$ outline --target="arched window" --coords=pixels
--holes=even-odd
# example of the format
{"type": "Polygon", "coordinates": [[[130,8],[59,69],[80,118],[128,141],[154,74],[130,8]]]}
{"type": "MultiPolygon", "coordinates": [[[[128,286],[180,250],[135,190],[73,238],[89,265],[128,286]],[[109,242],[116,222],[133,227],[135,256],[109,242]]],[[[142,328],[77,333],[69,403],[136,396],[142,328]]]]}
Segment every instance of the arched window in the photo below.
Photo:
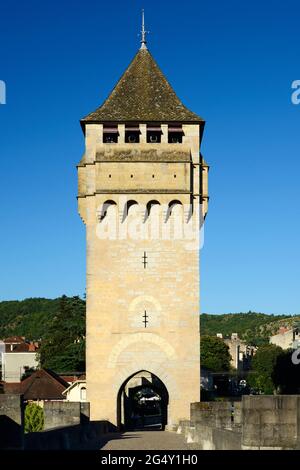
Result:
{"type": "Polygon", "coordinates": [[[133,212],[133,209],[137,209],[138,205],[137,201],[133,200],[130,200],[125,203],[124,208],[122,220],[122,222],[124,222],[126,218],[129,214],[131,212],[133,212]]]}
{"type": "Polygon", "coordinates": [[[100,222],[105,218],[112,209],[116,206],[116,202],[112,200],[108,200],[104,202],[102,207],[99,213],[98,214],[98,218],[100,222]]]}
{"type": "Polygon", "coordinates": [[[84,387],[81,387],[80,392],[80,401],[86,401],[86,387],[82,386],[84,387]]]}
{"type": "Polygon", "coordinates": [[[173,200],[169,203],[167,212],[166,221],[167,221],[172,214],[180,208],[182,208],[182,202],[178,200],[173,200]]]}
{"type": "Polygon", "coordinates": [[[146,209],[144,221],[148,220],[146,219],[150,216],[151,212],[152,214],[155,213],[157,214],[159,210],[160,202],[156,200],[151,200],[147,203],[146,208],[146,209]]]}

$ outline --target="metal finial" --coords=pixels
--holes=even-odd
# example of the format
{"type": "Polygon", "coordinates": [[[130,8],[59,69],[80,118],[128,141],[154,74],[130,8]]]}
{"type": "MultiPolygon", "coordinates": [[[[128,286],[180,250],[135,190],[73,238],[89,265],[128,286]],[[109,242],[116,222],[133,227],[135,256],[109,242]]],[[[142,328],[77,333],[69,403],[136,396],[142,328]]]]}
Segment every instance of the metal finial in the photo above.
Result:
{"type": "Polygon", "coordinates": [[[146,40],[146,34],[149,32],[145,30],[144,12],[144,9],[142,9],[142,22],[141,39],[141,45],[140,49],[147,49],[146,40]]]}

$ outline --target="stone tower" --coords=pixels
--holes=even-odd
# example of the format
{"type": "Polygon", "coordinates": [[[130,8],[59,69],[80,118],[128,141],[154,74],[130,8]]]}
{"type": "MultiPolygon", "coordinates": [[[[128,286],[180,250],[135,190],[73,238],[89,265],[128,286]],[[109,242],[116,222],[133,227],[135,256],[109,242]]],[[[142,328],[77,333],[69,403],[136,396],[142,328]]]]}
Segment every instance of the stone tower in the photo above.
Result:
{"type": "Polygon", "coordinates": [[[78,196],[79,213],[86,226],[87,256],[87,281],[86,289],[87,311],[86,354],[87,398],[91,407],[91,419],[109,421],[120,426],[126,421],[126,404],[129,388],[143,383],[150,384],[162,398],[164,423],[171,427],[181,419],[189,418],[190,403],[200,400],[199,310],[199,229],[207,210],[207,167],[200,153],[200,145],[204,127],[204,120],[186,108],[178,98],[149,52],[143,34],[141,48],[103,105],[80,121],[85,137],[86,149],[78,168],[79,191],[78,196]]]}

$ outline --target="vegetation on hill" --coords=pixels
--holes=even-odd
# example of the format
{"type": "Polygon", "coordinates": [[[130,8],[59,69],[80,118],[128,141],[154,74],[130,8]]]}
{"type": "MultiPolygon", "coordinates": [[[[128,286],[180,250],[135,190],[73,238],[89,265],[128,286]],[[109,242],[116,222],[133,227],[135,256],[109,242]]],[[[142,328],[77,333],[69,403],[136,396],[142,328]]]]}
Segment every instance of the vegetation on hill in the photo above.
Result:
{"type": "MultiPolygon", "coordinates": [[[[20,301],[0,301],[0,338],[18,335],[24,336],[29,340],[41,340],[42,346],[40,353],[41,363],[43,367],[51,368],[57,372],[82,371],[85,367],[84,359],[85,341],[85,300],[78,297],[63,297],[54,299],[38,298],[30,298],[20,301]]],[[[216,336],[217,333],[221,333],[225,336],[229,336],[233,333],[237,333],[250,344],[261,346],[269,342],[269,336],[277,332],[280,326],[292,326],[300,317],[284,315],[268,315],[261,313],[250,312],[246,313],[226,314],[219,315],[201,314],[201,336],[216,336]]]]}
{"type": "Polygon", "coordinates": [[[11,336],[24,336],[31,340],[38,340],[44,337],[54,316],[58,310],[60,301],[59,298],[55,299],[37,298],[30,298],[20,301],[4,301],[0,302],[0,338],[3,338],[11,336]]]}
{"type": "Polygon", "coordinates": [[[41,348],[39,353],[41,366],[52,369],[57,372],[73,372],[85,370],[85,301],[76,296],[71,298],[64,296],[56,299],[34,298],[26,299],[22,301],[8,301],[0,302],[0,338],[12,336],[24,336],[29,340],[36,340],[41,341],[41,348]]]}
{"type": "Polygon", "coordinates": [[[41,366],[55,371],[60,373],[68,371],[85,371],[85,301],[77,297],[69,298],[63,295],[59,300],[59,305],[57,311],[50,321],[47,330],[43,335],[39,352],[41,366]]]}
{"type": "Polygon", "coordinates": [[[260,346],[269,342],[269,337],[277,332],[280,326],[292,326],[295,322],[300,320],[300,317],[287,315],[271,315],[249,311],[248,313],[233,313],[217,315],[211,314],[201,314],[201,335],[207,335],[214,336],[218,333],[222,333],[223,337],[232,335],[230,333],[238,333],[239,337],[245,340],[250,344],[260,346]]]}

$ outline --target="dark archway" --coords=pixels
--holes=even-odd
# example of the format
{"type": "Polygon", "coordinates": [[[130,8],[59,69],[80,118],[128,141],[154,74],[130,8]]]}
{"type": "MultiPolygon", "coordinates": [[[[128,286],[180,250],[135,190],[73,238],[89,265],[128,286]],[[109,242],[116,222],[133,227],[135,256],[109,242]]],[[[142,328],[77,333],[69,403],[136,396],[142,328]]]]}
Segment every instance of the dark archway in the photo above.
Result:
{"type": "Polygon", "coordinates": [[[145,370],[142,370],[127,378],[122,385],[119,390],[117,398],[117,422],[119,430],[152,429],[159,429],[164,430],[168,420],[168,411],[169,395],[167,389],[162,381],[154,374],[145,370]]]}

